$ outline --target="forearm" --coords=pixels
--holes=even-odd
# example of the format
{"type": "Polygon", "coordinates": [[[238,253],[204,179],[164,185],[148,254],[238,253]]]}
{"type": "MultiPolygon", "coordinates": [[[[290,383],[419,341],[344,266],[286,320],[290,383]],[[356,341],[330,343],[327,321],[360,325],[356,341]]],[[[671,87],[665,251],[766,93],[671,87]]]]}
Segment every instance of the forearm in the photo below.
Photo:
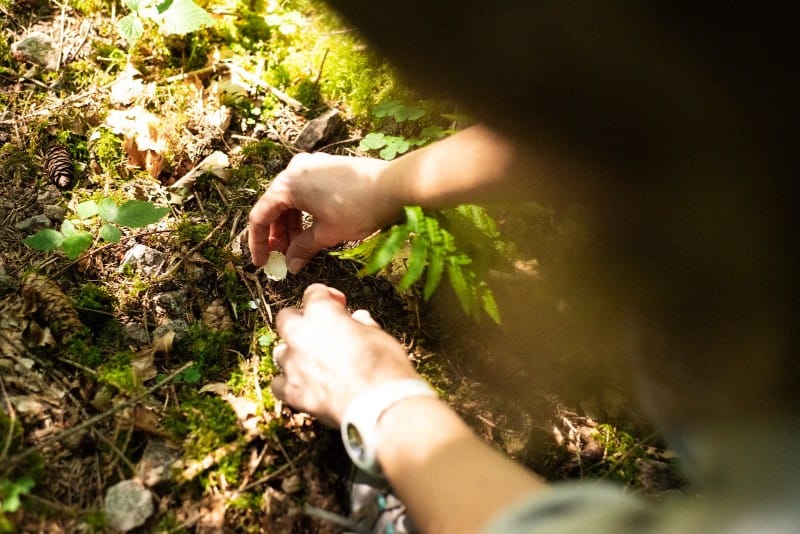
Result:
{"type": "Polygon", "coordinates": [[[393,406],[385,412],[379,421],[380,442],[378,450],[378,457],[384,471],[401,499],[407,506],[416,524],[425,532],[473,532],[484,526],[499,513],[514,502],[534,492],[545,488],[545,484],[531,473],[503,456],[479,439],[447,405],[436,399],[419,397],[407,399],[393,406]]]}
{"type": "Polygon", "coordinates": [[[506,138],[483,126],[473,126],[447,138],[398,158],[385,167],[378,180],[386,190],[394,191],[400,204],[417,204],[427,208],[438,209],[462,203],[486,203],[523,200],[527,199],[548,202],[554,200],[555,191],[577,172],[568,161],[543,148],[535,152],[509,142],[506,138]]]}

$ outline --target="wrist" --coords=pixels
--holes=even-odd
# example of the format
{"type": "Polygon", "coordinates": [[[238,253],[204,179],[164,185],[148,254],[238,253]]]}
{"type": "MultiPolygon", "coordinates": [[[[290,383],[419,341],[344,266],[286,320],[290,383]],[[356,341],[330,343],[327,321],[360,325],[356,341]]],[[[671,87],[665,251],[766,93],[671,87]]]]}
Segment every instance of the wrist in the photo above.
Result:
{"type": "Polygon", "coordinates": [[[340,427],[341,436],[347,452],[354,464],[360,469],[374,476],[382,476],[378,460],[378,451],[381,440],[381,431],[379,423],[385,413],[401,403],[417,398],[436,399],[436,393],[427,382],[418,378],[405,378],[388,381],[366,390],[351,401],[341,418],[340,427]]]}

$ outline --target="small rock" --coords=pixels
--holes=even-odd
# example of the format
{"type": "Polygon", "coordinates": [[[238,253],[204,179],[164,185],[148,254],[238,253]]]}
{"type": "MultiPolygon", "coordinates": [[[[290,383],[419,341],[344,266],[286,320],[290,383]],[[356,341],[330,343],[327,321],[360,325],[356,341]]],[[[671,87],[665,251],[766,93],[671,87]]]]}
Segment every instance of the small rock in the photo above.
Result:
{"type": "Polygon", "coordinates": [[[43,67],[49,70],[57,70],[60,58],[60,52],[56,50],[52,39],[47,35],[41,32],[32,32],[20,40],[12,44],[11,49],[13,55],[16,60],[32,63],[43,67]]]}
{"type": "Polygon", "coordinates": [[[340,131],[343,125],[343,121],[341,115],[337,109],[332,109],[319,116],[309,122],[300,133],[294,143],[297,148],[304,151],[310,151],[319,146],[322,142],[330,139],[340,131]]]}
{"type": "Polygon", "coordinates": [[[166,440],[158,438],[150,438],[147,443],[144,450],[143,455],[136,467],[136,476],[141,479],[146,486],[153,486],[170,479],[171,475],[172,465],[181,458],[181,451],[168,443],[166,440]]]}
{"type": "Polygon", "coordinates": [[[106,519],[110,527],[118,531],[126,532],[144,524],[154,511],[153,497],[151,491],[146,489],[141,481],[137,479],[131,479],[120,482],[109,488],[106,494],[104,508],[106,519]]]}
{"type": "Polygon", "coordinates": [[[186,320],[180,319],[176,319],[174,320],[169,320],[154,329],[152,333],[153,338],[156,339],[172,331],[175,335],[174,341],[176,342],[188,338],[189,326],[186,320]]]}
{"type": "Polygon", "coordinates": [[[35,231],[44,228],[48,228],[52,226],[51,220],[45,214],[42,214],[22,220],[15,224],[15,228],[22,231],[35,231]]]}
{"type": "Polygon", "coordinates": [[[156,310],[156,314],[160,317],[177,318],[184,317],[188,311],[187,294],[185,290],[181,289],[157,294],[153,298],[156,310]]]}
{"type": "Polygon", "coordinates": [[[56,186],[51,184],[49,184],[39,191],[37,195],[37,202],[44,205],[51,204],[57,204],[62,197],[62,194],[56,186]]]}
{"type": "Polygon", "coordinates": [[[64,207],[57,205],[45,205],[43,209],[44,215],[49,219],[54,222],[59,222],[63,221],[66,215],[66,210],[64,207]]]}
{"type": "Polygon", "coordinates": [[[127,268],[140,269],[143,274],[150,275],[157,275],[162,268],[166,260],[165,255],[161,252],[141,244],[136,244],[125,253],[119,269],[121,273],[127,268]]]}
{"type": "Polygon", "coordinates": [[[142,324],[128,319],[120,321],[123,335],[124,335],[127,343],[139,347],[147,346],[150,342],[150,338],[147,331],[142,324]]]}

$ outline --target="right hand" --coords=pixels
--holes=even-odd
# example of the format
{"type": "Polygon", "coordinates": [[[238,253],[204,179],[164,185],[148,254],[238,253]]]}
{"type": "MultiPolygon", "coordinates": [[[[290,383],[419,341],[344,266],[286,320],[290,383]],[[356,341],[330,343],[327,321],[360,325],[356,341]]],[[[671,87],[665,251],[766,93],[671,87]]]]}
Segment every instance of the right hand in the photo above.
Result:
{"type": "Polygon", "coordinates": [[[248,242],[254,264],[261,267],[266,261],[271,250],[285,252],[289,271],[297,273],[318,251],[345,241],[361,239],[400,217],[403,202],[391,184],[382,183],[379,178],[389,163],[378,159],[303,153],[295,156],[285,170],[277,175],[266,191],[253,207],[249,216],[250,225],[248,242]],[[313,214],[314,222],[308,229],[302,229],[302,211],[313,214]]]}

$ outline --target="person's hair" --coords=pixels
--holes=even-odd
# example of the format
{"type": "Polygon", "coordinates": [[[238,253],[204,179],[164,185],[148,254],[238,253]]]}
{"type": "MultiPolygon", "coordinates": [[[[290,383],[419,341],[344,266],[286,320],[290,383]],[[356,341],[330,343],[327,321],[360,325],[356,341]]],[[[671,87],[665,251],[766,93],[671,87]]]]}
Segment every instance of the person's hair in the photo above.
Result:
{"type": "Polygon", "coordinates": [[[685,405],[685,415],[719,412],[720,406],[756,407],[773,402],[795,408],[799,390],[796,333],[797,276],[794,270],[795,156],[788,146],[797,129],[796,43],[793,18],[773,7],[751,2],[651,3],[621,2],[451,1],[421,0],[395,4],[362,0],[336,0],[331,3],[416,86],[431,95],[461,103],[479,119],[533,149],[558,145],[596,164],[601,178],[576,190],[576,201],[588,206],[595,221],[593,243],[571,266],[581,284],[602,286],[606,309],[622,309],[638,342],[634,349],[658,388],[685,405]]]}

